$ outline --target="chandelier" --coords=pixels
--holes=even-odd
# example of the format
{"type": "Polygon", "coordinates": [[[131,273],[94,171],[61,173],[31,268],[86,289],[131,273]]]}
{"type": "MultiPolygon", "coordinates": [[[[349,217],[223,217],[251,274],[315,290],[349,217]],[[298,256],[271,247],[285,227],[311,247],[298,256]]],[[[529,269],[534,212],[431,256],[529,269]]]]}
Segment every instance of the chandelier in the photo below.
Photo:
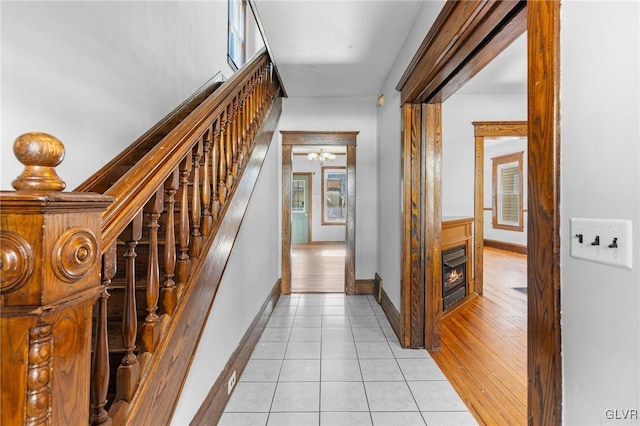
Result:
{"type": "Polygon", "coordinates": [[[326,152],[321,149],[320,152],[312,152],[307,154],[307,157],[309,161],[313,162],[317,162],[321,164],[323,164],[326,162],[332,162],[336,157],[336,155],[328,152],[326,152]]]}

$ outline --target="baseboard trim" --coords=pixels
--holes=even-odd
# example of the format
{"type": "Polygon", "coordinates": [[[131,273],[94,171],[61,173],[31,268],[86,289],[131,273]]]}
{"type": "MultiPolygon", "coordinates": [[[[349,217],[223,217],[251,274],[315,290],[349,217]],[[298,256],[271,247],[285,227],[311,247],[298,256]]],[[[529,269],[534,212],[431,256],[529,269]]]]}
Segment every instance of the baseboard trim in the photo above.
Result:
{"type": "Polygon", "coordinates": [[[236,371],[237,380],[239,380],[246,365],[263,331],[280,296],[280,280],[278,280],[265,301],[234,352],[229,359],[223,370],[213,385],[198,411],[190,423],[193,426],[207,424],[217,424],[231,396],[227,394],[227,383],[233,371],[236,371]]]}
{"type": "Polygon", "coordinates": [[[527,255],[528,249],[527,251],[527,246],[522,245],[518,244],[493,240],[483,239],[484,246],[503,250],[527,255]]]}
{"type": "Polygon", "coordinates": [[[400,313],[393,304],[384,289],[383,280],[377,272],[375,275],[375,291],[376,297],[384,312],[391,326],[400,343],[401,340],[401,317],[400,313]]]}
{"type": "Polygon", "coordinates": [[[375,280],[355,279],[355,295],[376,295],[375,288],[375,280]]]}

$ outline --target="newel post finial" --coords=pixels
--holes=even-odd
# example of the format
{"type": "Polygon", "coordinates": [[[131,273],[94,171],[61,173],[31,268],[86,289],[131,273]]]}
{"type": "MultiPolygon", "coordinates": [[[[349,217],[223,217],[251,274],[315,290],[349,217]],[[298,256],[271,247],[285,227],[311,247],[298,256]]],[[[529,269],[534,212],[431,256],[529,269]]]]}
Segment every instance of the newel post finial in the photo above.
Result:
{"type": "Polygon", "coordinates": [[[14,153],[17,159],[25,166],[23,172],[11,183],[14,189],[21,190],[61,191],[66,187],[66,183],[56,174],[55,167],[61,163],[64,158],[65,152],[64,146],[61,141],[49,134],[37,132],[32,132],[21,135],[14,141],[14,153]]]}

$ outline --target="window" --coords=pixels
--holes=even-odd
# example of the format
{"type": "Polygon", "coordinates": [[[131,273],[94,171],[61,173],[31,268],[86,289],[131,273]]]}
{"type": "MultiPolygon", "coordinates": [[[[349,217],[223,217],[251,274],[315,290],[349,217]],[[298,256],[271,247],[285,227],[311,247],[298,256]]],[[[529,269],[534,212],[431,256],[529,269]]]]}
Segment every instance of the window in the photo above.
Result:
{"type": "Polygon", "coordinates": [[[523,156],[524,152],[520,152],[507,155],[496,157],[492,159],[493,199],[493,218],[492,223],[494,228],[498,229],[502,229],[522,232],[524,228],[523,223],[523,156]]]}
{"type": "Polygon", "coordinates": [[[322,218],[321,225],[345,225],[346,215],[346,204],[347,200],[346,185],[346,167],[322,167],[322,218]]]}
{"type": "Polygon", "coordinates": [[[245,58],[245,31],[246,9],[246,0],[228,0],[228,61],[231,67],[235,70],[239,69],[244,64],[245,58]]]}
{"type": "Polygon", "coordinates": [[[292,213],[306,213],[306,209],[305,202],[307,198],[306,189],[306,181],[299,179],[293,179],[292,182],[292,213]]]}

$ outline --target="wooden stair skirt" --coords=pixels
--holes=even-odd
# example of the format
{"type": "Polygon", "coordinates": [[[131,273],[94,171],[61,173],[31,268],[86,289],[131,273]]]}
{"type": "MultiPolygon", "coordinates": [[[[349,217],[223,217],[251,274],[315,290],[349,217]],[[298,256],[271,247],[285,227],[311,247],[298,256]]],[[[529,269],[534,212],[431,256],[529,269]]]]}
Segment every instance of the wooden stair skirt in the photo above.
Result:
{"type": "Polygon", "coordinates": [[[1,191],[2,282],[0,289],[2,347],[0,424],[168,424],[171,417],[224,270],[281,113],[281,87],[269,56],[264,50],[222,85],[193,96],[80,187],[81,192],[61,193],[64,185],[53,169],[64,158],[64,146],[52,136],[33,132],[16,139],[16,154],[26,170],[14,183],[15,191],[1,191]]]}

